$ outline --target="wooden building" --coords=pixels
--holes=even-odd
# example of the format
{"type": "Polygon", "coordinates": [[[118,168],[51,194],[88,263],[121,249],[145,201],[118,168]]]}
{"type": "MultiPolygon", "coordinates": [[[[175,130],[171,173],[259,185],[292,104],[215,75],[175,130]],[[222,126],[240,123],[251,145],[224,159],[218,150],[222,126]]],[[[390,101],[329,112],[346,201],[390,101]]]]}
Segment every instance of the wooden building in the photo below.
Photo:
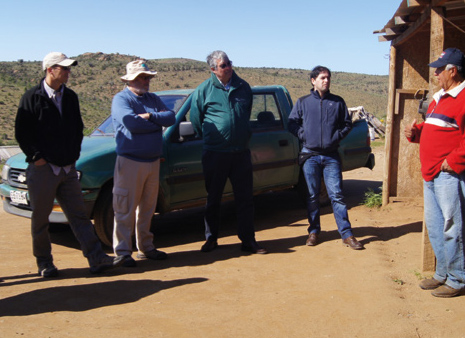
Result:
{"type": "MultiPolygon", "coordinates": [[[[415,119],[419,122],[423,121],[423,116],[419,112],[419,106],[422,99],[428,103],[433,94],[440,89],[434,74],[434,69],[427,65],[436,60],[444,49],[455,46],[465,53],[465,0],[403,0],[393,16],[382,29],[373,33],[380,34],[379,41],[390,41],[389,95],[386,124],[386,151],[383,184],[383,205],[398,201],[416,199],[422,199],[423,193],[423,182],[420,171],[419,154],[418,145],[409,143],[403,135],[403,131],[406,125],[411,124],[415,119]]],[[[430,247],[426,233],[425,227],[423,227],[423,258],[422,267],[423,271],[433,271],[435,266],[434,255],[430,247]]]]}

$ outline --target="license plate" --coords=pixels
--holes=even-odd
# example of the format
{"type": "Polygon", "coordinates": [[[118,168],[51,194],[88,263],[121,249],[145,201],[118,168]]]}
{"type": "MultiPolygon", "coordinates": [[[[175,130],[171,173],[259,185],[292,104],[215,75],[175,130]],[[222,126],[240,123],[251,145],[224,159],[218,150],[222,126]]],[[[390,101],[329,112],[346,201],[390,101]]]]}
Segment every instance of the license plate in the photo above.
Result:
{"type": "Polygon", "coordinates": [[[19,191],[15,191],[11,190],[10,193],[11,202],[15,204],[17,204],[28,205],[27,194],[27,192],[19,191]]]}

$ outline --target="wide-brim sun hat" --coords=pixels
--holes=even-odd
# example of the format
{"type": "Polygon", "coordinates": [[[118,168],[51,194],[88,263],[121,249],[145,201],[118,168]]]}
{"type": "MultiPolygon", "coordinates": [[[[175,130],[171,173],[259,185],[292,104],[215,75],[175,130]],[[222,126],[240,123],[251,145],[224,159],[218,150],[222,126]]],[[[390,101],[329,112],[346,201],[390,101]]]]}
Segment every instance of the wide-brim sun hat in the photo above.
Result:
{"type": "Polygon", "coordinates": [[[43,66],[42,64],[43,70],[45,70],[53,66],[57,65],[65,67],[68,67],[77,65],[78,63],[76,60],[70,59],[64,54],[59,52],[51,52],[45,56],[43,60],[43,66]]]}
{"type": "Polygon", "coordinates": [[[154,76],[154,75],[158,73],[155,71],[151,71],[148,67],[145,60],[135,60],[137,61],[132,61],[127,64],[126,68],[126,72],[127,74],[121,77],[122,82],[123,81],[131,81],[141,74],[145,74],[154,76]]]}

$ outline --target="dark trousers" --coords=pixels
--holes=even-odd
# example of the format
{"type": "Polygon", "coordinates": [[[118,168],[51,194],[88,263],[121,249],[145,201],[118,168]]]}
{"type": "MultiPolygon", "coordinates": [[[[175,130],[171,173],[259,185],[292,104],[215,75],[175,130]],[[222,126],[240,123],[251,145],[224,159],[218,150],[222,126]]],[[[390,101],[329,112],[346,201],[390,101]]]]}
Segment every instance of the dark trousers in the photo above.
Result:
{"type": "Polygon", "coordinates": [[[29,164],[27,171],[27,180],[30,203],[32,208],[31,225],[31,231],[33,243],[33,253],[36,258],[39,268],[45,264],[53,262],[51,242],[48,231],[49,226],[49,222],[48,218],[52,210],[54,199],[56,198],[70,223],[70,227],[80,244],[84,255],[88,260],[90,265],[96,264],[105,254],[97,237],[94,231],[93,226],[86,214],[80,184],[78,180],[76,169],[73,166],[67,175],[62,168],[58,175],[54,174],[50,165],[35,166],[34,164],[29,164]]]}
{"type": "Polygon", "coordinates": [[[233,190],[236,207],[238,235],[239,239],[244,243],[249,243],[255,241],[255,233],[253,223],[254,214],[253,195],[253,175],[250,150],[241,152],[227,153],[208,151],[203,151],[202,162],[206,189],[208,194],[205,215],[205,228],[207,240],[210,236],[215,240],[217,239],[220,225],[220,213],[222,196],[227,179],[230,180],[233,190]]]}

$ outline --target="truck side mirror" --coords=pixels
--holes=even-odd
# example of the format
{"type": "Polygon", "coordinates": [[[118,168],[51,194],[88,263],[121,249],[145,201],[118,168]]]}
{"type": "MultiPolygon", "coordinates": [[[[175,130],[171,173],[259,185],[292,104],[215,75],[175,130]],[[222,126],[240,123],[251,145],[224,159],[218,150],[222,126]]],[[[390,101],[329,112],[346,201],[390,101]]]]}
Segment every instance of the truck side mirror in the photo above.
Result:
{"type": "Polygon", "coordinates": [[[178,141],[180,142],[184,142],[187,139],[192,139],[195,137],[195,133],[191,122],[189,121],[184,121],[180,123],[179,128],[179,137],[178,141]]]}

